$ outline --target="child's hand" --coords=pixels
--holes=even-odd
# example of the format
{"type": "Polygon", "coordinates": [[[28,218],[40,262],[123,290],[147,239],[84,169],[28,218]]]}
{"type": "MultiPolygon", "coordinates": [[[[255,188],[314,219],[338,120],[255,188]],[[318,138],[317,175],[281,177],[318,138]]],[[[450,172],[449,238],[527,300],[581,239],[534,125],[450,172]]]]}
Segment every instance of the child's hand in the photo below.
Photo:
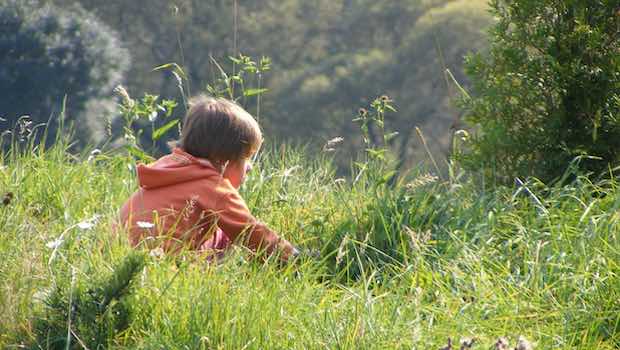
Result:
{"type": "Polygon", "coordinates": [[[277,244],[277,249],[280,255],[280,260],[285,263],[296,259],[296,258],[299,254],[299,250],[293,246],[290,242],[285,239],[281,238],[279,242],[277,244]]]}
{"type": "Polygon", "coordinates": [[[308,260],[314,260],[320,258],[320,251],[316,250],[302,248],[294,247],[290,255],[287,260],[288,261],[294,261],[296,262],[308,260]]]}

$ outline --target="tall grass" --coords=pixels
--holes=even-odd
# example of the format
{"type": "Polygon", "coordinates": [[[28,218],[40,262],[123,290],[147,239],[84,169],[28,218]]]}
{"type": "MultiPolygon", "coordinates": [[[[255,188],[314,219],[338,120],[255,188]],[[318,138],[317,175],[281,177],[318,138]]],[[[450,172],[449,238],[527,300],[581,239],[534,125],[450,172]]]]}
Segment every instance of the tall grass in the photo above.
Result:
{"type": "Polygon", "coordinates": [[[0,195],[14,193],[0,208],[0,344],[0,348],[50,348],[235,349],[353,349],[436,349],[446,345],[447,339],[476,338],[473,348],[490,349],[499,337],[506,336],[513,344],[521,334],[541,349],[614,349],[620,346],[620,195],[617,179],[612,178],[594,183],[581,176],[565,187],[550,187],[533,180],[526,183],[529,194],[522,189],[505,187],[484,190],[462,176],[440,181],[418,169],[401,181],[384,181],[382,164],[372,161],[361,164],[350,178],[337,179],[329,158],[321,154],[309,158],[307,150],[278,148],[264,151],[242,192],[254,214],[301,247],[321,251],[321,255],[284,267],[247,260],[242,249],[235,250],[220,265],[208,264],[189,252],[172,258],[147,251],[142,267],[113,299],[109,310],[89,319],[98,295],[111,289],[132,251],[123,233],[114,234],[113,226],[119,206],[136,187],[133,159],[108,151],[94,156],[69,154],[66,141],[48,149],[37,151],[30,148],[0,155],[0,195]]]}

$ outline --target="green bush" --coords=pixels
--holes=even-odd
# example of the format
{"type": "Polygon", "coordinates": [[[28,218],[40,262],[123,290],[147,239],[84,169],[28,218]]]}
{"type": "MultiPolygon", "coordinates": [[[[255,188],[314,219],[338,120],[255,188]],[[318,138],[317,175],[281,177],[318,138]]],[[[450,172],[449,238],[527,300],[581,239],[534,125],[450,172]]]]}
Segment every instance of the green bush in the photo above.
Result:
{"type": "MultiPolygon", "coordinates": [[[[13,125],[23,115],[29,115],[33,124],[46,123],[52,114],[58,114],[65,95],[67,96],[66,121],[75,121],[88,108],[101,119],[102,110],[114,87],[121,82],[122,76],[129,64],[129,54],[127,50],[120,47],[115,32],[80,7],[74,7],[70,10],[42,4],[38,1],[2,0],[0,4],[0,110],[4,119],[8,119],[8,125],[13,125]]],[[[76,124],[79,140],[88,140],[91,135],[93,121],[84,121],[76,124]]],[[[55,135],[56,122],[49,125],[51,135],[55,135]]]]}
{"type": "Polygon", "coordinates": [[[463,99],[467,121],[477,129],[468,148],[460,154],[470,168],[482,170],[486,176],[509,182],[514,176],[535,176],[544,181],[552,181],[564,173],[573,160],[579,159],[580,170],[598,172],[606,170],[609,164],[617,164],[620,147],[620,62],[618,32],[620,25],[620,14],[617,1],[608,0],[593,2],[573,0],[531,0],[507,1],[495,0],[491,2],[492,11],[498,20],[491,32],[491,45],[489,53],[470,56],[466,63],[468,73],[474,83],[474,96],[463,99]]]}

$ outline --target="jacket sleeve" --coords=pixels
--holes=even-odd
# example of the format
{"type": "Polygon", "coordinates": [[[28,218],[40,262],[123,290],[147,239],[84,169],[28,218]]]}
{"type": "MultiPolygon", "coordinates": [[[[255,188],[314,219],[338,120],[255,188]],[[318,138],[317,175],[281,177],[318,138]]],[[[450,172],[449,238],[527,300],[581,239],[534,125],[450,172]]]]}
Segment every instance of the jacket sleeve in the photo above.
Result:
{"type": "Polygon", "coordinates": [[[258,221],[250,212],[246,204],[237,191],[225,178],[216,185],[216,198],[215,209],[217,216],[217,224],[231,240],[242,244],[255,252],[265,250],[267,254],[271,254],[275,251],[281,251],[283,260],[288,260],[289,255],[295,250],[290,243],[284,239],[281,239],[276,233],[272,231],[263,223],[258,221]]]}

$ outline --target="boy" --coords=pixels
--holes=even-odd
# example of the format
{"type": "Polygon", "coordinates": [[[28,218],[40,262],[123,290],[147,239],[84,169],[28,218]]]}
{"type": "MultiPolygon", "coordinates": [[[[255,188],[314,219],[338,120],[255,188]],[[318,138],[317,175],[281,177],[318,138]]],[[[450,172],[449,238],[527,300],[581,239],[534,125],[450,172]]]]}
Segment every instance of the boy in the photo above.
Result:
{"type": "Polygon", "coordinates": [[[121,209],[121,220],[128,230],[131,245],[161,246],[166,252],[175,252],[184,247],[198,251],[222,253],[233,241],[242,243],[254,252],[264,251],[268,254],[278,253],[283,261],[299,254],[294,247],[253,217],[237,191],[251,167],[249,161],[262,145],[262,135],[259,125],[250,114],[233,102],[220,98],[198,96],[190,101],[190,108],[185,118],[179,147],[150,165],[138,165],[137,171],[140,188],[128,199],[121,209]]]}

